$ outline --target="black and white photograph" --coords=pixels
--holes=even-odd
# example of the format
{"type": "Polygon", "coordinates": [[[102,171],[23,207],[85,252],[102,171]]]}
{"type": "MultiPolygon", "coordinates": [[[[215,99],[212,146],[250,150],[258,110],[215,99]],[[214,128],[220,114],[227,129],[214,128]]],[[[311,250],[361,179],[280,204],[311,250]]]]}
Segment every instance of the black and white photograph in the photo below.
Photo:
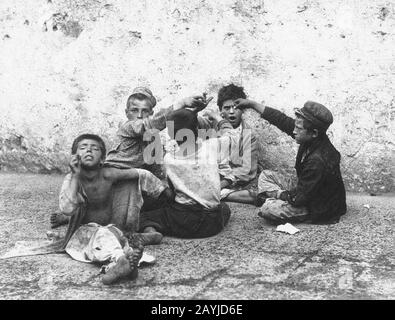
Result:
{"type": "Polygon", "coordinates": [[[386,0],[0,0],[0,300],[139,300],[145,314],[156,318],[219,317],[251,318],[247,302],[314,300],[395,300],[395,1],[386,0]]]}

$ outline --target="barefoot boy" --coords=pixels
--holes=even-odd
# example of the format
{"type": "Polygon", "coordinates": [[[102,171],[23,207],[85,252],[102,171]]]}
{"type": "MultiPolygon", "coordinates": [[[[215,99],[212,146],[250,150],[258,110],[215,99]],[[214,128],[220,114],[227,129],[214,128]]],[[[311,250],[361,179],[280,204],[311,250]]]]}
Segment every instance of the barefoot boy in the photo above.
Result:
{"type": "Polygon", "coordinates": [[[164,186],[158,178],[148,171],[141,169],[117,169],[102,166],[105,155],[105,144],[99,136],[90,134],[83,134],[75,139],[72,146],[72,154],[70,163],[71,173],[67,174],[64,180],[59,197],[59,205],[62,213],[71,217],[64,244],[65,251],[77,260],[89,262],[104,263],[110,261],[106,269],[106,273],[103,277],[103,283],[110,284],[122,278],[130,277],[135,278],[137,274],[137,264],[141,257],[143,248],[141,243],[132,243],[132,249],[123,233],[131,231],[130,219],[140,208],[142,204],[141,190],[145,192],[154,198],[167,197],[169,189],[164,186]],[[121,180],[128,180],[129,184],[136,186],[134,194],[128,194],[133,202],[128,211],[120,210],[114,205],[118,196],[114,190],[114,183],[121,180]]]}
{"type": "MultiPolygon", "coordinates": [[[[117,139],[114,147],[109,151],[105,161],[106,166],[122,169],[137,168],[142,168],[153,172],[160,171],[155,164],[148,166],[144,160],[144,150],[151,141],[144,140],[144,135],[147,131],[154,130],[163,130],[166,126],[166,120],[171,111],[186,108],[192,108],[198,110],[205,108],[211,99],[207,101],[205,96],[195,96],[184,98],[174,105],[163,109],[154,114],[154,108],[157,102],[150,89],[143,87],[136,87],[127,100],[125,112],[127,119],[119,128],[117,134],[117,139]]],[[[68,222],[69,218],[60,213],[53,213],[50,218],[51,227],[55,228],[68,222]]],[[[144,210],[152,209],[162,205],[157,203],[152,199],[144,195],[145,199],[144,210]]],[[[120,184],[119,188],[125,189],[124,185],[120,184]]]]}

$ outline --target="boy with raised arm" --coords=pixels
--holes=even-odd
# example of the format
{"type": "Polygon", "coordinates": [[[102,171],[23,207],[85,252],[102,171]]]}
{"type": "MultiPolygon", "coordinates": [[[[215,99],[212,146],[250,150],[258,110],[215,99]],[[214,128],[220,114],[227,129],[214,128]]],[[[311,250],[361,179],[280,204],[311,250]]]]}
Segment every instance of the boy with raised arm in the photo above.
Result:
{"type": "MultiPolygon", "coordinates": [[[[240,139],[237,145],[233,146],[230,150],[225,150],[224,154],[220,155],[221,159],[219,165],[221,181],[221,199],[227,201],[227,197],[232,193],[238,190],[246,188],[257,177],[259,148],[256,138],[251,129],[243,118],[243,110],[236,108],[234,101],[240,98],[247,98],[243,88],[232,83],[222,87],[218,90],[217,103],[222,118],[228,120],[236,132],[240,135],[240,139]]],[[[210,128],[213,123],[204,117],[198,117],[199,125],[200,128],[210,128]]]]}
{"type": "MultiPolygon", "coordinates": [[[[235,101],[237,108],[252,108],[259,113],[261,117],[293,138],[299,146],[295,162],[296,178],[283,176],[276,172],[265,170],[261,173],[258,182],[258,192],[257,197],[265,201],[261,207],[259,215],[276,225],[287,222],[333,223],[338,222],[341,216],[346,213],[346,197],[344,185],[340,169],[340,163],[341,155],[332,144],[327,136],[326,131],[333,121],[333,115],[324,105],[311,101],[307,101],[302,108],[295,109],[296,120],[275,109],[247,99],[239,99],[235,101]]],[[[230,195],[230,197],[248,199],[244,202],[252,201],[253,196],[244,190],[230,195]]]]}
{"type": "Polygon", "coordinates": [[[175,150],[166,154],[164,158],[164,169],[170,185],[175,194],[175,200],[164,207],[156,210],[141,212],[140,236],[144,244],[159,244],[150,240],[149,235],[159,233],[184,238],[200,238],[212,236],[220,232],[228,222],[230,215],[230,210],[227,204],[220,201],[220,178],[218,166],[218,156],[222,146],[236,143],[240,137],[236,134],[232,134],[232,127],[228,121],[221,118],[219,114],[210,114],[217,124],[216,129],[223,132],[221,137],[213,136],[207,140],[207,136],[200,136],[196,111],[185,109],[172,112],[169,116],[169,120],[173,125],[173,129],[168,126],[169,136],[174,138],[177,143],[175,150]]]}
{"type": "Polygon", "coordinates": [[[117,140],[113,149],[109,151],[105,161],[106,165],[118,168],[140,168],[149,169],[144,159],[144,149],[151,142],[144,139],[144,134],[150,130],[162,131],[166,126],[166,121],[169,114],[173,111],[185,108],[203,109],[207,104],[203,96],[193,96],[182,99],[172,106],[162,109],[154,114],[154,108],[156,104],[156,99],[148,88],[142,87],[137,87],[129,97],[127,101],[125,112],[128,120],[123,123],[120,127],[117,134],[117,140]]]}
{"type": "Polygon", "coordinates": [[[137,265],[142,255],[143,245],[137,241],[131,241],[132,247],[129,247],[128,239],[124,235],[132,230],[136,221],[134,220],[143,203],[141,192],[143,191],[154,198],[172,199],[172,192],[162,184],[160,180],[151,173],[142,169],[120,169],[108,167],[102,167],[105,155],[105,144],[99,136],[91,134],[82,134],[73,141],[70,164],[71,172],[67,174],[62,185],[59,198],[59,206],[62,213],[71,217],[63,246],[66,252],[75,259],[80,261],[102,263],[110,262],[102,279],[104,284],[110,284],[122,278],[137,278],[137,265]],[[118,209],[114,204],[118,195],[114,190],[114,184],[125,179],[134,190],[129,194],[134,198],[128,199],[131,204],[127,211],[118,209]]]}
{"type": "MultiPolygon", "coordinates": [[[[172,106],[160,110],[154,114],[154,108],[157,102],[150,89],[143,87],[136,87],[127,100],[125,112],[127,119],[119,128],[117,134],[116,141],[113,147],[108,153],[103,164],[107,166],[121,169],[136,168],[142,168],[160,175],[159,169],[157,164],[148,165],[144,159],[144,151],[150,142],[143,137],[145,133],[163,130],[166,126],[167,115],[174,110],[185,108],[192,108],[200,110],[206,106],[210,100],[206,101],[206,98],[202,96],[193,96],[182,99],[172,106]]],[[[55,228],[68,222],[69,218],[61,213],[53,213],[50,218],[51,227],[55,228]]],[[[143,210],[153,209],[163,204],[151,198],[144,195],[145,199],[143,210]]],[[[128,186],[120,182],[117,187],[121,193],[127,193],[128,186]]]]}

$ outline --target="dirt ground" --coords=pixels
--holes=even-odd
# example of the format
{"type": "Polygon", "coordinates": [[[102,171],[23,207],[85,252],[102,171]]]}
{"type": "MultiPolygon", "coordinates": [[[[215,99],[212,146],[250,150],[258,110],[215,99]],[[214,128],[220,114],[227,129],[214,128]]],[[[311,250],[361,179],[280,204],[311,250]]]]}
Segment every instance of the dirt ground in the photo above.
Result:
{"type": "MultiPolygon", "coordinates": [[[[156,256],[157,264],[139,269],[139,279],[108,286],[102,284],[98,268],[92,265],[74,261],[65,254],[55,254],[7,259],[0,262],[0,299],[7,299],[243,299],[395,299],[394,246],[395,195],[376,195],[348,194],[348,212],[337,225],[296,225],[302,231],[294,235],[276,232],[274,227],[266,224],[257,214],[257,209],[251,206],[231,204],[232,216],[225,230],[213,238],[187,240],[165,237],[161,245],[147,247],[146,251],[156,256]]],[[[63,176],[1,173],[0,181],[0,255],[10,249],[16,241],[45,239],[45,233],[49,228],[49,215],[58,208],[58,193],[63,176]]]]}

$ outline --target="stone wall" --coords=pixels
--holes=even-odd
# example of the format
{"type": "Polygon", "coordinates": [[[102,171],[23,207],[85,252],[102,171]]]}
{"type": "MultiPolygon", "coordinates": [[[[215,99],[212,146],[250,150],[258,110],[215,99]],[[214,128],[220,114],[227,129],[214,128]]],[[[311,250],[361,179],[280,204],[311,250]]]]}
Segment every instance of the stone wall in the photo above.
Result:
{"type": "MultiPolygon", "coordinates": [[[[393,1],[367,0],[358,1],[324,0],[298,1],[230,0],[217,1],[193,0],[107,0],[1,0],[0,5],[0,161],[1,171],[12,170],[48,173],[66,171],[71,141],[77,134],[88,131],[102,135],[110,145],[124,113],[125,101],[132,88],[138,85],[148,85],[159,99],[158,108],[169,105],[184,96],[206,91],[215,96],[220,86],[233,82],[244,86],[249,97],[284,111],[290,115],[307,100],[314,100],[324,104],[333,112],[335,120],[329,131],[331,139],[342,155],[342,171],[348,190],[375,192],[393,191],[395,174],[394,147],[395,100],[394,95],[394,20],[395,6],[393,1]]],[[[244,114],[259,136],[262,167],[292,171],[297,146],[292,140],[264,121],[257,118],[252,110],[244,114]]]]}

